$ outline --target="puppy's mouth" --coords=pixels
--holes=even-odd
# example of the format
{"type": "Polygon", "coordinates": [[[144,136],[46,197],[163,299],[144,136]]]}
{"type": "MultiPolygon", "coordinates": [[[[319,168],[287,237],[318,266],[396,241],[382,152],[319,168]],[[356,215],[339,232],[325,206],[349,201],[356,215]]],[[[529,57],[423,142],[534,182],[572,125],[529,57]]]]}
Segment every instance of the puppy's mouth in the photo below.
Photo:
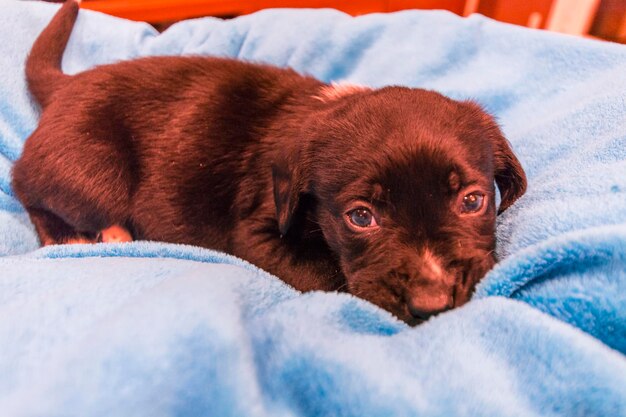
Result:
{"type": "Polygon", "coordinates": [[[398,302],[395,312],[391,311],[397,317],[412,327],[424,323],[432,318],[457,307],[453,301],[452,297],[449,302],[449,306],[439,310],[420,313],[416,313],[410,305],[410,301],[407,301],[406,297],[402,297],[398,302]]]}
{"type": "Polygon", "coordinates": [[[348,291],[352,294],[371,302],[388,311],[408,325],[413,327],[421,324],[443,313],[463,305],[469,301],[476,284],[490,268],[480,268],[458,269],[454,268],[450,273],[456,277],[455,283],[448,288],[442,287],[440,291],[435,293],[420,289],[419,279],[414,280],[408,279],[405,274],[400,274],[393,272],[376,279],[365,279],[361,276],[349,278],[348,291]]]}
{"type": "Polygon", "coordinates": [[[414,317],[406,306],[405,302],[403,307],[398,309],[401,310],[401,314],[396,313],[392,312],[396,317],[405,322],[408,326],[414,327],[426,322],[428,320],[414,317]]]}

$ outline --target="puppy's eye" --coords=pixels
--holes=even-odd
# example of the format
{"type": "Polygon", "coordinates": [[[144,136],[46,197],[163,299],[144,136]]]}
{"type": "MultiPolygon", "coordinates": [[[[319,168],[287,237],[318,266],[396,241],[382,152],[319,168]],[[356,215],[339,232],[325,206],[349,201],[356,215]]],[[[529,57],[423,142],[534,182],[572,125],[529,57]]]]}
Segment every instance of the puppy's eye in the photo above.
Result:
{"type": "Polygon", "coordinates": [[[378,226],[375,218],[370,210],[364,207],[360,207],[350,211],[346,213],[349,221],[353,225],[359,228],[368,228],[378,226]]]}
{"type": "Polygon", "coordinates": [[[479,212],[482,208],[484,204],[485,195],[479,192],[473,192],[464,196],[462,200],[461,207],[461,212],[470,214],[479,212]]]}

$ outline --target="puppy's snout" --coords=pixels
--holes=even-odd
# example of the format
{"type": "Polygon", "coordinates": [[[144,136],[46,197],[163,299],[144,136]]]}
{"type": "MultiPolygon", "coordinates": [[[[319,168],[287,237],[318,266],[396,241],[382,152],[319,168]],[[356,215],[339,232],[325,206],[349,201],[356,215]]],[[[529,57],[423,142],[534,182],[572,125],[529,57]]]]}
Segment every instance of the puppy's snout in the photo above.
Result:
{"type": "Polygon", "coordinates": [[[415,271],[414,279],[413,279],[405,297],[406,302],[409,313],[416,319],[425,320],[432,316],[453,308],[454,304],[454,287],[455,277],[443,268],[442,262],[429,251],[425,251],[419,263],[419,267],[415,271]]]}
{"type": "Polygon", "coordinates": [[[453,298],[451,294],[440,293],[436,295],[422,296],[417,295],[407,299],[407,306],[410,313],[415,319],[426,320],[430,317],[450,309],[453,307],[453,298]]]}

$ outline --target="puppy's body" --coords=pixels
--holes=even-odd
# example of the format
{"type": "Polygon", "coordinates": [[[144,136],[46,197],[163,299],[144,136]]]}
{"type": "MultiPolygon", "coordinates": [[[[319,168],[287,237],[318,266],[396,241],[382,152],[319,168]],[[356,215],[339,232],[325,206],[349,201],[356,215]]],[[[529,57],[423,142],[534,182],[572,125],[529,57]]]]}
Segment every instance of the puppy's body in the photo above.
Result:
{"type": "Polygon", "coordinates": [[[272,150],[280,147],[284,137],[296,137],[291,127],[307,122],[300,114],[309,114],[320,102],[312,98],[321,83],[300,76],[291,71],[251,65],[226,59],[158,57],[100,67],[97,71],[78,74],[57,91],[42,117],[38,128],[27,142],[22,157],[14,168],[14,185],[26,206],[48,211],[40,217],[43,223],[54,214],[71,227],[59,234],[51,231],[54,243],[73,236],[75,232],[90,234],[114,224],[123,224],[131,230],[135,238],[192,244],[228,252],[265,267],[299,289],[335,289],[343,283],[336,264],[319,232],[306,233],[302,242],[295,243],[279,237],[272,187],[272,150]]]}
{"type": "Polygon", "coordinates": [[[455,102],[435,93],[396,87],[379,90],[329,90],[326,84],[285,69],[208,57],[153,57],[103,66],[70,77],[61,73],[58,65],[78,9],[71,1],[65,5],[35,43],[26,68],[30,87],[44,109],[39,126],[29,139],[14,169],[13,188],[27,209],[43,243],[60,243],[81,236],[88,238],[113,225],[123,225],[132,232],[133,238],[192,244],[232,253],[269,271],[301,291],[346,289],[387,309],[408,322],[418,320],[410,309],[436,312],[465,302],[474,284],[493,264],[495,206],[493,202],[494,173],[503,196],[502,211],[523,193],[525,182],[521,168],[490,118],[474,105],[455,102]],[[474,183],[488,200],[483,217],[472,219],[448,212],[461,191],[474,183]],[[380,225],[363,227],[354,224],[354,207],[375,213],[380,225]]]}

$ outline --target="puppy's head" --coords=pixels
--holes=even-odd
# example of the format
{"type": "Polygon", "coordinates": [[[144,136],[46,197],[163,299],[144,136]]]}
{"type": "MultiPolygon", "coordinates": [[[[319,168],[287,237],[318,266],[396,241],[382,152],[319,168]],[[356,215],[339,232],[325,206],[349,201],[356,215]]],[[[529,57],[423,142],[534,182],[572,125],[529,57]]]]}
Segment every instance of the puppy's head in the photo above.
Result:
{"type": "Polygon", "coordinates": [[[339,97],[329,98],[325,109],[302,128],[302,135],[308,139],[295,142],[304,145],[285,150],[274,167],[274,193],[281,232],[288,233],[301,196],[306,193],[316,201],[314,215],[329,246],[337,256],[351,293],[381,306],[409,324],[418,324],[432,315],[463,304],[468,300],[475,285],[494,264],[495,228],[496,213],[504,210],[525,192],[526,181],[524,172],[493,119],[475,104],[454,101],[434,92],[414,89],[392,87],[374,91],[358,91],[339,97]],[[498,186],[501,196],[500,207],[496,209],[494,183],[498,186]]]}

